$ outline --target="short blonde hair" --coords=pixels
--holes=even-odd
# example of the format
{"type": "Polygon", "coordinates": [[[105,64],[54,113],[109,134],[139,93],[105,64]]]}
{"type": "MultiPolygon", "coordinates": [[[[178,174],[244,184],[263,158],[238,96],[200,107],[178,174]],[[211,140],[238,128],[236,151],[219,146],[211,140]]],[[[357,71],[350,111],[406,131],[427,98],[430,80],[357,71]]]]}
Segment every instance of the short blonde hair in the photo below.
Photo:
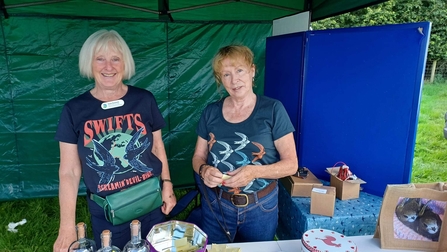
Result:
{"type": "Polygon", "coordinates": [[[212,62],[213,72],[215,78],[218,85],[219,86],[222,82],[221,78],[222,62],[224,59],[241,60],[249,66],[249,67],[254,66],[254,55],[252,51],[246,46],[240,45],[231,45],[220,48],[218,52],[214,57],[212,62]]]}
{"type": "Polygon", "coordinates": [[[112,49],[117,51],[122,54],[123,58],[124,66],[124,70],[123,79],[130,79],[135,73],[135,64],[130,50],[128,46],[124,40],[116,31],[112,30],[109,31],[105,30],[99,30],[88,37],[88,38],[84,43],[80,51],[79,58],[79,69],[81,75],[90,79],[94,78],[92,70],[93,62],[94,55],[103,50],[108,50],[112,49]]]}

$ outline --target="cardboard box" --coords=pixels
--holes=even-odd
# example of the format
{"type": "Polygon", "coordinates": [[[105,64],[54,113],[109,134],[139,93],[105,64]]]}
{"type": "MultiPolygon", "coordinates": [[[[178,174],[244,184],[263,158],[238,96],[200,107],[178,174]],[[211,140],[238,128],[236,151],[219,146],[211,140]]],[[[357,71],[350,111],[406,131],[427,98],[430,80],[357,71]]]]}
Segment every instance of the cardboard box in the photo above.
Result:
{"type": "Polygon", "coordinates": [[[336,188],[336,197],[341,200],[343,200],[354,199],[359,198],[360,189],[360,185],[366,183],[366,182],[359,178],[358,178],[354,180],[347,180],[343,181],[337,177],[338,172],[340,167],[330,167],[332,168],[327,168],[326,170],[330,175],[330,185],[336,188]]]}
{"type": "Polygon", "coordinates": [[[308,169],[306,168],[308,172],[308,174],[306,178],[302,178],[295,176],[294,175],[282,178],[280,180],[283,185],[292,197],[310,197],[313,186],[322,186],[322,182],[308,169]]]}
{"type": "Polygon", "coordinates": [[[311,204],[310,213],[313,214],[328,216],[332,217],[334,215],[335,201],[336,189],[335,187],[327,186],[317,186],[312,188],[311,195],[311,204]]]}

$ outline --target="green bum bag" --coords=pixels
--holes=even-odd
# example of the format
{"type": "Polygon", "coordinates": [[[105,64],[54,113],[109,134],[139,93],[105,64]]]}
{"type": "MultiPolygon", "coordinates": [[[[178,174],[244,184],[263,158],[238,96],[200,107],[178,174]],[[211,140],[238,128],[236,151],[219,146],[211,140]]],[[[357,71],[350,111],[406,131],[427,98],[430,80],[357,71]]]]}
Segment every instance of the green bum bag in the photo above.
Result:
{"type": "Polygon", "coordinates": [[[90,199],[95,202],[104,209],[105,218],[114,225],[118,225],[133,220],[150,212],[162,205],[162,198],[159,177],[153,177],[123,190],[107,196],[104,198],[94,194],[90,194],[90,199]]]}

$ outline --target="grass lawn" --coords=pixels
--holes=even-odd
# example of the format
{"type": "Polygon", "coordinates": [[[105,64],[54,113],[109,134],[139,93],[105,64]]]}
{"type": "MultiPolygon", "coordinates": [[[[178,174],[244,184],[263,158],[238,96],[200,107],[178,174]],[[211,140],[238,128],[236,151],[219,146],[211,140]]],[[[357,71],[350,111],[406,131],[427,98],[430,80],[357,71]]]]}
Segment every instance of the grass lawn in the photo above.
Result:
{"type": "Polygon", "coordinates": [[[434,84],[424,85],[420,110],[414,158],[413,160],[412,179],[412,183],[418,183],[442,181],[447,181],[447,140],[443,137],[444,120],[444,116],[447,111],[447,83],[442,84],[434,84]]]}
{"type": "MultiPolygon", "coordinates": [[[[59,221],[59,207],[57,198],[40,199],[20,200],[8,202],[0,202],[0,252],[5,252],[52,251],[52,246],[57,236],[59,221]],[[20,221],[25,218],[27,222],[25,225],[17,227],[20,232],[14,233],[7,231],[8,223],[20,221]]],[[[441,84],[428,84],[424,85],[421,104],[413,167],[412,178],[412,183],[419,183],[443,181],[447,181],[447,140],[443,138],[444,115],[447,110],[447,83],[441,84]]],[[[85,198],[79,196],[77,207],[77,222],[83,221],[87,223],[87,236],[91,235],[90,223],[85,198]]],[[[178,199],[187,192],[183,188],[175,191],[178,199]]],[[[189,213],[186,210],[185,213],[176,219],[182,219],[189,213]]]]}

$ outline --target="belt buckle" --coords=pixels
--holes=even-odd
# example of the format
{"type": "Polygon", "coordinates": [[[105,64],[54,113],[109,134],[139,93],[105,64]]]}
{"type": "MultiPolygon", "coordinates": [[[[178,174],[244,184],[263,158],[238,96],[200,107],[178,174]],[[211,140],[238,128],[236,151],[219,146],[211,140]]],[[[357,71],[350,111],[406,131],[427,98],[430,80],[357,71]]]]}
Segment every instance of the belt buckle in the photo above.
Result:
{"type": "Polygon", "coordinates": [[[246,207],[248,205],[249,201],[248,195],[246,194],[232,194],[230,200],[231,198],[231,203],[237,207],[246,207]],[[234,202],[234,198],[235,196],[240,197],[245,197],[245,204],[237,204],[234,202]]]}

